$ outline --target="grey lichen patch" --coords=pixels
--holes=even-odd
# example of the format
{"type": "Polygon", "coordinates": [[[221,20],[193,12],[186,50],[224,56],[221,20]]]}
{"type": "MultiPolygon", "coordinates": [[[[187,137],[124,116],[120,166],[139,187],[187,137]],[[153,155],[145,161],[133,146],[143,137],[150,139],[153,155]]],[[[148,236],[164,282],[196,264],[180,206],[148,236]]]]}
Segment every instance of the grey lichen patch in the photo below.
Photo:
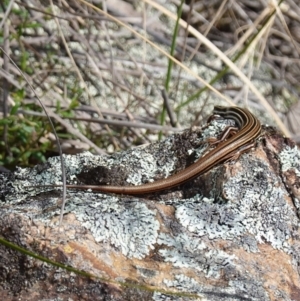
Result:
{"type": "Polygon", "coordinates": [[[195,153],[195,157],[196,161],[204,155],[206,154],[209,149],[210,151],[210,138],[215,137],[213,138],[217,137],[224,131],[226,127],[230,126],[234,126],[234,121],[232,120],[227,119],[225,120],[221,119],[218,119],[211,121],[208,125],[203,128],[201,134],[198,139],[197,138],[195,142],[199,142],[199,147],[190,149],[186,151],[190,155],[194,153],[195,153]]]}
{"type": "MultiPolygon", "coordinates": [[[[144,153],[142,157],[140,149],[135,151],[131,152],[131,159],[135,158],[137,163],[140,168],[141,169],[136,170],[136,172],[129,175],[128,174],[127,182],[134,185],[139,185],[143,182],[143,178],[146,173],[149,179],[154,179],[157,173],[158,167],[158,166],[155,158],[156,157],[149,153],[144,153]]],[[[173,161],[167,161],[164,165],[160,167],[162,174],[163,174],[167,177],[175,167],[175,162],[173,161]]]]}
{"type": "Polygon", "coordinates": [[[17,201],[13,208],[10,206],[5,207],[7,208],[1,208],[2,213],[9,213],[13,212],[15,214],[24,214],[26,211],[26,215],[32,219],[42,220],[46,223],[50,222],[49,221],[49,218],[54,215],[57,215],[60,209],[61,203],[58,198],[54,197],[47,197],[40,200],[41,199],[19,202],[19,204],[17,201]]]}
{"type": "Polygon", "coordinates": [[[278,155],[279,159],[281,163],[281,168],[283,172],[284,172],[290,169],[294,169],[295,172],[298,177],[300,177],[300,152],[297,146],[294,146],[293,148],[286,146],[278,155]]]}
{"type": "Polygon", "coordinates": [[[243,232],[252,234],[256,239],[258,243],[262,243],[269,242],[274,248],[290,252],[290,247],[289,240],[292,236],[293,228],[298,225],[298,219],[291,205],[286,200],[287,195],[281,184],[281,179],[270,169],[268,165],[261,161],[250,160],[251,156],[247,154],[248,160],[245,155],[240,163],[250,172],[239,172],[235,177],[230,177],[224,188],[226,196],[230,202],[229,204],[233,213],[238,212],[243,215],[243,220],[239,223],[243,228],[243,232]],[[255,167],[251,169],[247,168],[247,164],[255,167]]]}
{"type": "Polygon", "coordinates": [[[278,158],[280,162],[282,180],[285,184],[288,191],[289,191],[293,201],[293,203],[298,212],[298,216],[300,216],[300,184],[299,186],[300,180],[300,152],[297,146],[291,147],[287,146],[278,154],[278,158]]]}
{"type": "MultiPolygon", "coordinates": [[[[141,259],[148,255],[156,242],[159,228],[159,223],[155,218],[156,213],[148,208],[145,203],[138,200],[122,201],[118,198],[99,194],[85,194],[81,194],[80,198],[84,197],[84,205],[81,211],[79,206],[72,211],[82,223],[83,226],[90,230],[96,241],[100,243],[109,243],[116,247],[125,257],[141,259]]],[[[74,202],[80,202],[79,197],[75,197],[74,202]]]]}
{"type": "Polygon", "coordinates": [[[242,165],[241,170],[248,170],[252,172],[247,172],[242,171],[230,177],[224,185],[224,190],[227,201],[217,202],[213,199],[203,198],[202,202],[195,202],[194,198],[186,200],[176,207],[176,217],[183,226],[198,236],[202,236],[206,235],[209,239],[214,239],[219,238],[227,240],[239,239],[242,246],[248,251],[252,252],[257,250],[256,246],[252,243],[250,248],[248,243],[241,238],[248,234],[252,234],[258,244],[268,242],[275,248],[290,252],[289,238],[291,238],[293,229],[298,223],[297,217],[293,209],[286,201],[286,195],[280,184],[280,178],[273,173],[264,162],[251,159],[251,155],[245,154],[240,161],[242,165]],[[255,168],[249,169],[247,165],[255,166],[255,168]]]}
{"type": "Polygon", "coordinates": [[[233,265],[234,255],[230,255],[220,250],[210,249],[200,238],[191,237],[184,233],[180,234],[175,237],[172,237],[164,233],[160,233],[157,243],[168,247],[166,248],[161,248],[159,252],[165,259],[167,262],[171,262],[173,266],[181,268],[187,268],[204,273],[206,277],[215,278],[219,278],[221,269],[222,269],[226,266],[233,265]]]}
{"type": "Polygon", "coordinates": [[[202,141],[206,141],[208,139],[213,137],[217,137],[224,131],[226,127],[235,125],[234,121],[229,119],[216,119],[214,120],[213,120],[204,128],[202,133],[201,138],[202,141]]]}
{"type": "MultiPolygon", "coordinates": [[[[96,242],[112,245],[126,257],[141,259],[149,254],[157,240],[160,225],[156,218],[156,211],[148,209],[146,203],[138,199],[124,199],[99,193],[93,194],[86,192],[78,192],[68,194],[65,213],[72,212],[81,223],[81,225],[90,231],[96,242]]],[[[29,216],[34,220],[41,221],[51,227],[58,227],[49,223],[49,216],[57,215],[60,211],[60,207],[57,203],[58,198],[47,198],[43,201],[36,200],[14,205],[13,213],[23,213],[27,211],[29,216]]],[[[12,209],[8,208],[2,212],[7,213],[12,212],[12,209]]]]}
{"type": "Polygon", "coordinates": [[[164,293],[158,292],[157,291],[153,293],[152,300],[157,301],[202,301],[206,299],[200,298],[195,297],[197,296],[193,296],[189,297],[183,295],[185,294],[183,292],[181,297],[180,293],[176,296],[164,293]]]}
{"type": "MultiPolygon", "coordinates": [[[[220,286],[218,287],[212,285],[204,284],[200,283],[194,279],[182,274],[176,275],[174,280],[164,280],[164,284],[171,288],[175,288],[183,292],[186,291],[199,295],[200,300],[221,301],[219,300],[230,301],[259,301],[263,300],[266,301],[270,300],[268,294],[265,290],[262,283],[251,279],[242,281],[230,281],[229,286],[225,287],[220,286]]],[[[161,300],[159,299],[153,299],[156,300],[161,300]]]]}
{"type": "MultiPolygon", "coordinates": [[[[46,163],[37,166],[31,169],[29,168],[18,168],[15,173],[15,181],[11,183],[15,190],[13,194],[6,196],[6,200],[15,203],[23,200],[30,196],[35,196],[39,193],[45,191],[54,190],[44,187],[33,187],[31,186],[48,185],[54,185],[61,184],[61,163],[59,157],[53,157],[48,159],[46,163]]],[[[67,181],[69,182],[73,182],[79,172],[81,172],[82,168],[87,165],[96,166],[103,164],[109,164],[110,160],[106,160],[101,156],[93,156],[91,153],[87,152],[75,156],[69,155],[63,155],[65,165],[67,181]]]]}
{"type": "Polygon", "coordinates": [[[204,198],[202,203],[195,203],[193,199],[189,199],[177,208],[176,213],[176,217],[182,225],[188,229],[189,231],[201,236],[207,235],[209,239],[223,238],[224,239],[232,239],[243,233],[243,227],[241,223],[243,219],[243,214],[238,211],[234,211],[230,204],[215,204],[213,199],[204,198]]]}
{"type": "Polygon", "coordinates": [[[234,296],[235,296],[237,300],[249,300],[258,301],[262,300],[266,301],[270,300],[269,294],[268,293],[264,287],[263,282],[252,279],[247,279],[245,276],[243,279],[239,280],[233,280],[229,281],[229,287],[228,291],[234,296]]]}
{"type": "Polygon", "coordinates": [[[237,241],[238,244],[243,246],[243,247],[247,252],[251,253],[255,253],[259,252],[258,245],[258,244],[254,236],[252,235],[246,234],[242,236],[239,241],[237,241]]]}
{"type": "Polygon", "coordinates": [[[170,280],[166,279],[164,280],[164,284],[169,288],[176,288],[180,290],[181,291],[187,291],[191,293],[198,294],[203,298],[204,297],[201,293],[202,289],[201,285],[194,279],[183,274],[177,274],[179,275],[175,275],[174,280],[170,280]]]}

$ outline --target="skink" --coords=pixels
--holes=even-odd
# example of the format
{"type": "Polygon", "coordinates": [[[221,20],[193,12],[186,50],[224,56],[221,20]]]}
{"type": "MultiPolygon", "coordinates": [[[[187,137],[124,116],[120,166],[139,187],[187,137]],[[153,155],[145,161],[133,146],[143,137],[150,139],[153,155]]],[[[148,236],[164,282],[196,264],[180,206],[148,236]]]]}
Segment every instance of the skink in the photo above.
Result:
{"type": "MultiPolygon", "coordinates": [[[[131,186],[89,185],[66,185],[67,188],[82,189],[90,189],[94,191],[130,195],[139,195],[152,193],[168,189],[184,183],[209,170],[218,164],[227,160],[233,157],[238,153],[243,152],[253,146],[255,139],[260,135],[261,129],[261,125],[259,121],[249,110],[238,107],[229,107],[215,106],[214,110],[214,114],[222,117],[226,119],[231,119],[235,121],[238,131],[227,139],[218,143],[216,147],[210,151],[196,162],[192,164],[183,170],[165,179],[163,179],[150,183],[135,186],[131,186]]],[[[43,187],[60,187],[62,185],[44,185],[43,187]]]]}

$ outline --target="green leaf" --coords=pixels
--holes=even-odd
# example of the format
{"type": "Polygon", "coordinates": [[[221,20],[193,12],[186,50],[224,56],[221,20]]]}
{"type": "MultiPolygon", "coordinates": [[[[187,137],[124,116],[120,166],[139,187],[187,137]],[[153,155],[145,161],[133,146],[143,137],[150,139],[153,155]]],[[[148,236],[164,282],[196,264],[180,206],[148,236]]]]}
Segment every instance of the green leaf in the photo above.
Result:
{"type": "Polygon", "coordinates": [[[21,55],[20,60],[21,60],[20,63],[21,67],[20,65],[22,71],[26,71],[26,67],[28,62],[29,54],[27,51],[23,51],[21,55]]]}
{"type": "Polygon", "coordinates": [[[70,108],[71,110],[77,108],[79,105],[80,104],[78,100],[77,101],[77,97],[76,99],[72,99],[72,100],[69,106],[69,110],[70,108]]]}
{"type": "Polygon", "coordinates": [[[7,118],[0,119],[0,126],[9,125],[11,124],[11,121],[9,117],[7,118]]]}
{"type": "Polygon", "coordinates": [[[32,23],[29,23],[25,24],[25,28],[38,28],[42,27],[40,23],[36,22],[32,23]]]}
{"type": "Polygon", "coordinates": [[[17,111],[20,107],[20,103],[17,103],[11,108],[10,115],[14,115],[18,112],[17,111]]]}

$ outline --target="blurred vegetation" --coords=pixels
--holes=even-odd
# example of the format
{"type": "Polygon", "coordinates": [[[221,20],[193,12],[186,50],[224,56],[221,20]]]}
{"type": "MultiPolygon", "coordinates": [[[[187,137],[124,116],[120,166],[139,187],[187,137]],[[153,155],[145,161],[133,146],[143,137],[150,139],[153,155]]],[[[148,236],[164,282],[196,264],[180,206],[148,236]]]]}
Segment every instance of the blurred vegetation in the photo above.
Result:
{"type": "MultiPolygon", "coordinates": [[[[271,115],[258,99],[232,71],[224,65],[214,50],[201,42],[178,22],[184,20],[231,58],[257,88],[288,126],[293,135],[298,136],[297,115],[299,92],[300,17],[299,1],[281,1],[277,9],[264,1],[166,1],[164,7],[155,8],[143,1],[120,1],[122,7],[109,2],[103,8],[98,2],[70,1],[41,1],[37,0],[17,1],[4,0],[0,5],[0,45],[25,75],[52,117],[64,151],[70,153],[89,150],[95,153],[112,152],[158,139],[158,133],[169,134],[183,128],[204,123],[214,104],[227,104],[225,98],[230,99],[237,105],[247,105],[266,118],[271,115]],[[211,84],[225,97],[220,97],[195,78],[196,74],[211,84]],[[160,49],[165,50],[189,68],[188,72],[169,59],[160,49]],[[160,50],[147,42],[153,42],[160,50]],[[166,92],[163,100],[162,89],[166,92]]],[[[29,166],[45,161],[48,156],[57,155],[56,143],[46,117],[28,83],[1,50],[0,93],[0,132],[2,136],[0,144],[0,165],[12,169],[16,166],[29,166]]]]}

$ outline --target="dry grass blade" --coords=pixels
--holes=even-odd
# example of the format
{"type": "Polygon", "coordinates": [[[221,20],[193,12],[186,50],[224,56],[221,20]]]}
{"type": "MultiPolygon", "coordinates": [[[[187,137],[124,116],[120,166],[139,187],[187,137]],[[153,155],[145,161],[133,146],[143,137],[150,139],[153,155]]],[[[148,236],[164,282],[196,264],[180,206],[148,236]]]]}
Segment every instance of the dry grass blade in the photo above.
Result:
{"type": "MultiPolygon", "coordinates": [[[[236,65],[220,50],[210,41],[194,28],[188,25],[185,21],[181,20],[182,27],[187,28],[189,32],[197,38],[222,60],[225,64],[229,66],[232,71],[244,82],[255,95],[259,99],[263,105],[273,117],[279,127],[286,136],[290,135],[288,131],[281,120],[276,113],[272,107],[259,91],[236,65]]],[[[162,7],[158,4],[150,0],[143,0],[146,2],[161,10],[162,11],[171,18],[175,20],[176,16],[162,7]]],[[[231,101],[227,103],[232,103],[231,101]]]]}
{"type": "Polygon", "coordinates": [[[7,19],[10,13],[12,8],[15,1],[14,0],[10,0],[10,1],[3,17],[0,23],[0,31],[1,29],[5,23],[6,21],[7,23],[7,19]]]}

